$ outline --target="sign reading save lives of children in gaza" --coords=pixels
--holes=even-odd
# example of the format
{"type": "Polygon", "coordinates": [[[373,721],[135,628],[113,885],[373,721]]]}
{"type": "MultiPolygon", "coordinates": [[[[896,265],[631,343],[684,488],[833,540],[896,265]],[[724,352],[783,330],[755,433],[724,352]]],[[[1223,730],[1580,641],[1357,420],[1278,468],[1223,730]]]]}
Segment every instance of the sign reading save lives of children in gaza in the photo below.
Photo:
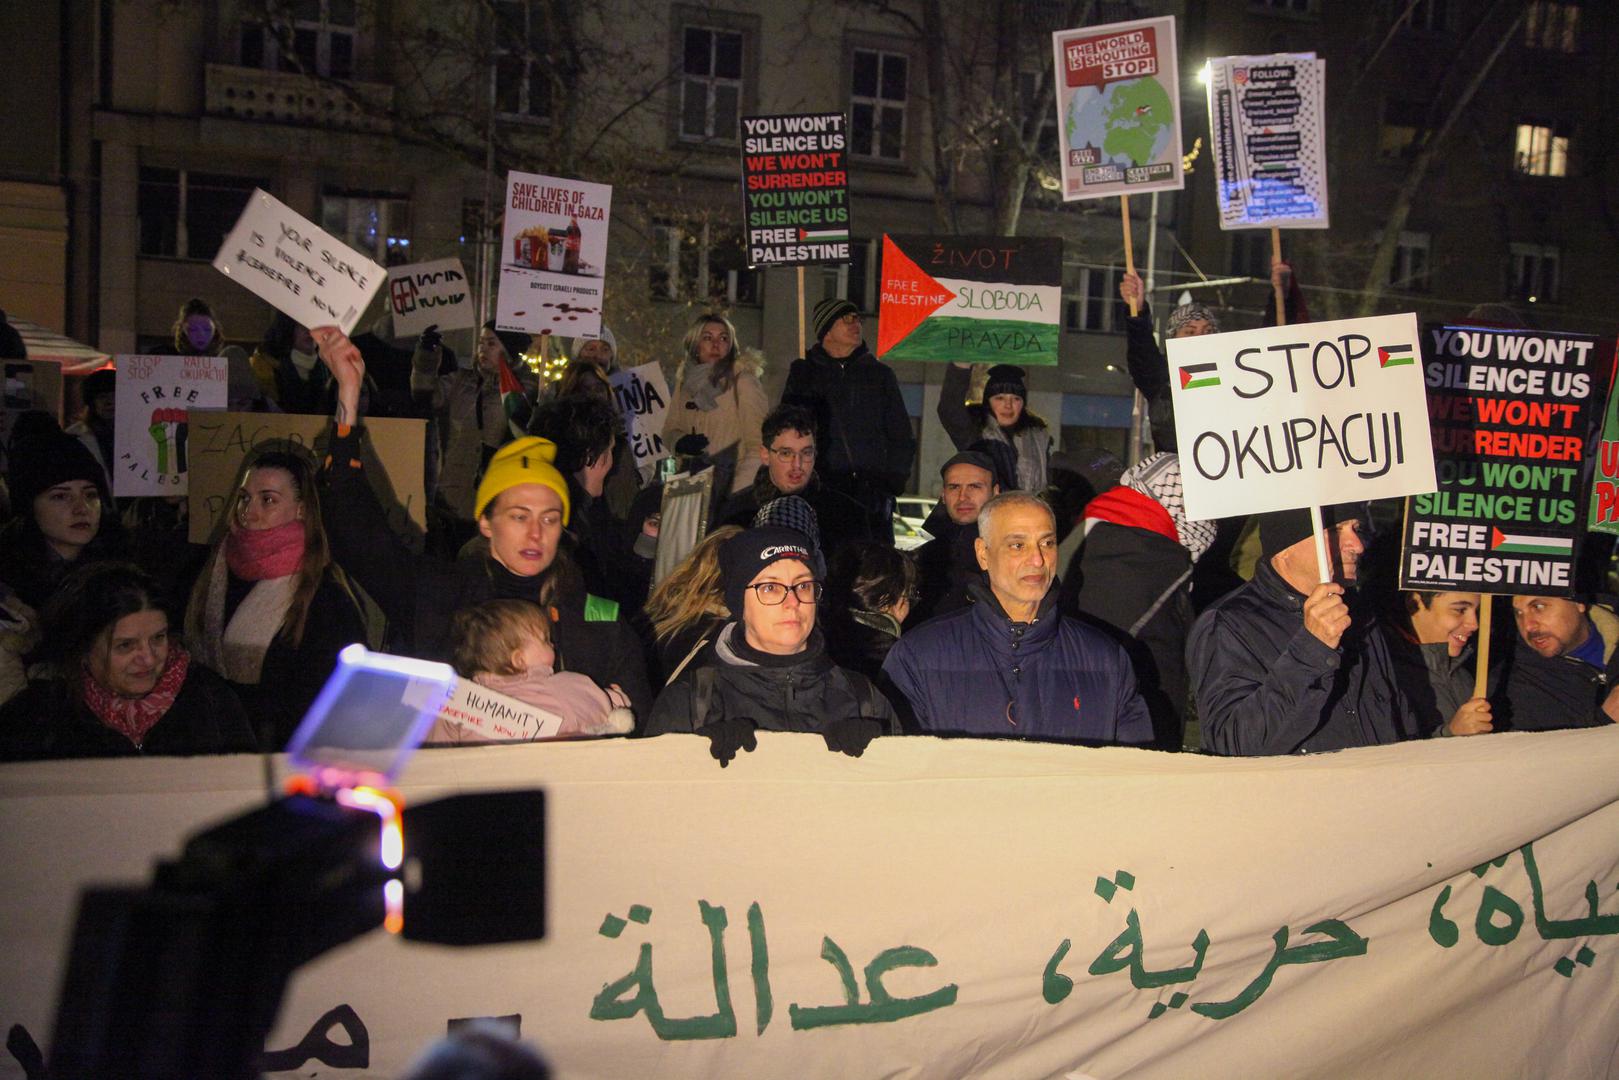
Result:
{"type": "Polygon", "coordinates": [[[496,316],[496,329],[573,336],[600,332],[612,189],[607,185],[514,171],[508,174],[496,316]]]}
{"type": "Polygon", "coordinates": [[[1403,314],[1270,328],[1168,340],[1167,351],[1187,517],[1200,520],[1434,491],[1434,472],[1415,315],[1403,314]]]}
{"type": "Polygon", "coordinates": [[[1058,360],[1058,322],[1061,302],[1062,246],[1060,238],[977,236],[884,236],[877,353],[885,360],[947,361],[1055,365],[1058,360]]]}
{"type": "Polygon", "coordinates": [[[847,263],[850,259],[850,245],[845,123],[842,113],[742,117],[742,197],[748,266],[786,266],[826,263],[847,263]]]}
{"type": "Polygon", "coordinates": [[[1400,588],[1567,596],[1574,588],[1573,568],[1582,527],[1585,490],[1580,481],[1582,462],[1600,398],[1593,392],[1599,357],[1594,338],[1570,334],[1448,326],[1425,329],[1422,350],[1438,473],[1436,486],[1411,498],[1407,511],[1400,588]]]}

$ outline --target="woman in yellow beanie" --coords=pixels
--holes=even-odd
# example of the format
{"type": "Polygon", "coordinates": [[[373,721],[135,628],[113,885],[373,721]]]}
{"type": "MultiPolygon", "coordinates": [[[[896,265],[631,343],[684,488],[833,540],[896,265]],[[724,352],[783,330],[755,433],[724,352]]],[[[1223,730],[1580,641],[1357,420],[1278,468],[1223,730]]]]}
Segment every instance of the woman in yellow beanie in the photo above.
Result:
{"type": "Polygon", "coordinates": [[[537,436],[519,439],[500,448],[488,464],[472,504],[480,533],[489,541],[489,555],[459,559],[453,564],[412,552],[391,528],[361,464],[358,405],[365,364],[356,347],[335,327],[313,330],[323,358],[338,384],[338,404],[326,471],[327,490],[322,507],[334,556],[372,596],[401,635],[410,654],[437,660],[449,660],[451,616],[464,607],[497,598],[526,599],[549,608],[559,669],[583,673],[603,687],[617,682],[629,696],[637,716],[645,716],[652,700],[639,641],[618,615],[616,603],[586,594],[575,566],[560,546],[570,510],[567,482],[554,466],[556,445],[537,436]]]}

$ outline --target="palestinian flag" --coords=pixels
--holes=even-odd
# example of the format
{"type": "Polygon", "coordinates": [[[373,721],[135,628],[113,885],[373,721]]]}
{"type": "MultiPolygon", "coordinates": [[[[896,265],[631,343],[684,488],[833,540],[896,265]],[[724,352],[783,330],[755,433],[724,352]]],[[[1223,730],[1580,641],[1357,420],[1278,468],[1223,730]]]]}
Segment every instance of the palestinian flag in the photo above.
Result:
{"type": "Polygon", "coordinates": [[[499,388],[502,405],[513,437],[520,438],[526,434],[526,426],[532,410],[532,405],[519,381],[503,356],[498,359],[499,369],[499,388]]]}
{"type": "Polygon", "coordinates": [[[827,242],[847,241],[849,237],[848,229],[812,230],[807,230],[800,228],[798,232],[798,238],[800,242],[810,241],[827,242]]]}
{"type": "Polygon", "coordinates": [[[1217,365],[1212,363],[1207,363],[1179,366],[1180,385],[1183,390],[1217,386],[1221,385],[1217,365]]]}
{"type": "Polygon", "coordinates": [[[1413,349],[1410,344],[1378,347],[1378,357],[1380,368],[1410,365],[1414,363],[1413,349]]]}
{"type": "Polygon", "coordinates": [[[1556,556],[1572,556],[1573,542],[1572,538],[1506,534],[1497,528],[1492,528],[1491,543],[1491,550],[1503,553],[1556,556]]]}

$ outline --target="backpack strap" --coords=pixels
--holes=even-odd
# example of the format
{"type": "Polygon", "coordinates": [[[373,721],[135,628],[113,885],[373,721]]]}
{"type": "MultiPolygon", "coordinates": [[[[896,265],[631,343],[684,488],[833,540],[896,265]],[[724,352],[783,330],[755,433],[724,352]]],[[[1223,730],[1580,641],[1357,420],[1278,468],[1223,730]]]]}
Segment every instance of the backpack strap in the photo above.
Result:
{"type": "Polygon", "coordinates": [[[692,648],[680,663],[666,679],[665,686],[670,685],[708,643],[709,638],[705,636],[692,648]]]}
{"type": "Polygon", "coordinates": [[[705,725],[713,693],[715,673],[712,667],[702,667],[694,670],[692,681],[692,727],[694,731],[705,725]]]}

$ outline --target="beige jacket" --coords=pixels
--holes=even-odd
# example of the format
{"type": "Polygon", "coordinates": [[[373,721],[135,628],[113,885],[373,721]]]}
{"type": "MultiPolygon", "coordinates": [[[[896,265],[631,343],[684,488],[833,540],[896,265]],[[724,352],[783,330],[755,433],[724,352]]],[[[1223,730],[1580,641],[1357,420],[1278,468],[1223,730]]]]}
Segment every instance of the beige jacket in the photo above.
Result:
{"type": "Polygon", "coordinates": [[[760,465],[761,426],[769,410],[769,401],[757,374],[738,363],[733,386],[720,396],[714,409],[704,413],[693,406],[687,383],[694,377],[706,377],[706,373],[698,364],[683,365],[677,390],[668,411],[661,436],[665,446],[672,450],[678,440],[687,434],[700,434],[708,438],[707,455],[723,465],[731,464],[734,447],[734,471],[729,490],[736,493],[750,486],[760,465]]]}

